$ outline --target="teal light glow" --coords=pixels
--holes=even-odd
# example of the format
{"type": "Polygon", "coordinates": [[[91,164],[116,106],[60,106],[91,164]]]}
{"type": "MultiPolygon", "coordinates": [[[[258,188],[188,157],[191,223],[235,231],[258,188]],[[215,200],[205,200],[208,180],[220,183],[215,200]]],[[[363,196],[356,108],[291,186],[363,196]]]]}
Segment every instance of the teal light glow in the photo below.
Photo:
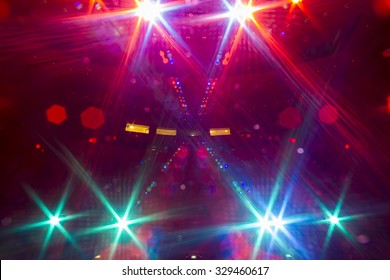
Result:
{"type": "Polygon", "coordinates": [[[47,217],[47,221],[42,221],[30,224],[18,228],[14,231],[22,231],[40,227],[48,226],[48,228],[41,247],[38,258],[44,258],[47,249],[50,243],[50,240],[53,234],[56,229],[61,232],[66,239],[70,243],[77,248],[78,248],[76,243],[65,228],[61,225],[61,221],[62,222],[74,219],[83,216],[79,214],[64,216],[61,215],[70,191],[72,180],[70,180],[67,185],[58,205],[56,209],[53,214],[44,203],[36,192],[29,186],[25,184],[23,186],[27,193],[45,215],[47,217]]]}

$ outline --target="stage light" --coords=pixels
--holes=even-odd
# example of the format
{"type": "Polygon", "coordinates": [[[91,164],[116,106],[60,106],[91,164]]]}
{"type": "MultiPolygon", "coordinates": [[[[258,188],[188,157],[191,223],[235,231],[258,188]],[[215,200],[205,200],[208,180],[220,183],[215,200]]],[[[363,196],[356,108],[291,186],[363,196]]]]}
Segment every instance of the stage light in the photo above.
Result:
{"type": "Polygon", "coordinates": [[[136,15],[140,17],[146,21],[149,21],[153,22],[159,17],[160,17],[162,10],[160,3],[154,1],[146,0],[138,3],[138,8],[136,12],[136,15]]]}
{"type": "Polygon", "coordinates": [[[119,229],[123,230],[127,227],[128,223],[129,222],[125,219],[120,219],[117,224],[117,225],[119,229]]]}
{"type": "Polygon", "coordinates": [[[302,2],[302,0],[292,0],[292,3],[297,4],[302,2]]]}
{"type": "Polygon", "coordinates": [[[59,224],[60,220],[57,216],[53,216],[50,220],[51,221],[49,221],[52,226],[60,225],[59,224]]]}
{"type": "Polygon", "coordinates": [[[264,228],[270,230],[271,224],[271,223],[268,219],[264,218],[260,218],[258,224],[260,228],[264,228]]]}
{"type": "Polygon", "coordinates": [[[174,129],[158,128],[157,127],[156,134],[159,135],[171,136],[175,136],[177,135],[177,131],[174,129]]]}
{"type": "Polygon", "coordinates": [[[335,225],[339,224],[339,218],[336,216],[331,216],[329,219],[330,223],[335,225]]]}
{"type": "Polygon", "coordinates": [[[273,224],[276,230],[277,229],[282,229],[284,225],[284,223],[282,219],[278,218],[274,218],[273,220],[273,224]]]}
{"type": "Polygon", "coordinates": [[[125,131],[130,132],[141,133],[145,134],[149,134],[149,126],[140,125],[127,123],[126,126],[125,131]]]}
{"type": "Polygon", "coordinates": [[[244,25],[246,20],[252,17],[252,15],[255,10],[254,8],[249,5],[247,5],[243,4],[240,0],[236,1],[236,2],[234,6],[229,6],[229,14],[228,14],[231,19],[236,19],[242,25],[244,25]]]}
{"type": "Polygon", "coordinates": [[[214,128],[210,129],[210,136],[221,136],[230,135],[230,128],[214,128]]]}

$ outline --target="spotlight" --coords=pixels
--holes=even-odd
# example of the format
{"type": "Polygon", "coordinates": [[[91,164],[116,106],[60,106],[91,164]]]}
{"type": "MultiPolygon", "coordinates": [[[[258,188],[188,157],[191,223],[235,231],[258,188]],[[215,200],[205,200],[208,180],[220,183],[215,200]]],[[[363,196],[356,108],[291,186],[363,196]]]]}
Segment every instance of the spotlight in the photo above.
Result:
{"type": "Polygon", "coordinates": [[[339,218],[335,216],[331,216],[329,219],[330,223],[335,224],[333,225],[339,224],[339,218]]]}
{"type": "Polygon", "coordinates": [[[279,229],[283,228],[284,222],[279,218],[274,218],[273,222],[273,226],[274,224],[275,229],[279,229]]]}
{"type": "Polygon", "coordinates": [[[292,0],[292,3],[297,4],[302,2],[302,0],[292,0]]]}
{"type": "Polygon", "coordinates": [[[123,230],[127,227],[128,223],[126,219],[122,219],[118,221],[117,225],[119,229],[123,230]]]}
{"type": "Polygon", "coordinates": [[[260,218],[259,221],[258,225],[259,225],[260,228],[263,228],[270,229],[271,224],[269,220],[264,218],[260,218]]]}
{"type": "Polygon", "coordinates": [[[57,216],[53,216],[50,220],[51,221],[49,221],[52,226],[55,226],[59,224],[60,220],[57,216]]]}
{"type": "Polygon", "coordinates": [[[247,6],[244,4],[239,0],[234,4],[236,5],[232,6],[229,6],[229,14],[230,18],[235,19],[241,23],[241,25],[244,25],[246,20],[249,18],[251,18],[254,11],[254,7],[253,9],[250,5],[247,6]]]}
{"type": "Polygon", "coordinates": [[[149,21],[154,22],[160,15],[162,10],[161,5],[157,2],[149,0],[144,0],[143,2],[139,2],[138,7],[136,14],[136,15],[140,17],[146,21],[149,21]]]}

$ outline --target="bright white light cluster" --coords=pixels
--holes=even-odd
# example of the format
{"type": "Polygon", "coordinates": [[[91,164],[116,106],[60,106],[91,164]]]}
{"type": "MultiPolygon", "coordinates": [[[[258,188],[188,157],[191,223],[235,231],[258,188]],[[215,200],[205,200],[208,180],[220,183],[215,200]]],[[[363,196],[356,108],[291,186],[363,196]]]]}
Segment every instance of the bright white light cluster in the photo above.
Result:
{"type": "Polygon", "coordinates": [[[249,5],[247,5],[243,4],[240,0],[237,0],[234,6],[228,6],[229,10],[229,17],[233,19],[236,19],[241,25],[245,25],[245,21],[250,18],[251,18],[254,11],[254,8],[249,5]]]}
{"type": "Polygon", "coordinates": [[[161,5],[160,5],[159,1],[144,0],[144,1],[138,3],[138,8],[136,14],[136,15],[140,17],[146,21],[150,21],[153,22],[160,16],[162,9],[161,5]]]}
{"type": "Polygon", "coordinates": [[[270,232],[273,227],[276,230],[282,229],[284,226],[284,222],[281,218],[277,218],[275,217],[271,220],[270,220],[267,218],[260,218],[258,224],[260,228],[264,228],[270,230],[270,232]]]}

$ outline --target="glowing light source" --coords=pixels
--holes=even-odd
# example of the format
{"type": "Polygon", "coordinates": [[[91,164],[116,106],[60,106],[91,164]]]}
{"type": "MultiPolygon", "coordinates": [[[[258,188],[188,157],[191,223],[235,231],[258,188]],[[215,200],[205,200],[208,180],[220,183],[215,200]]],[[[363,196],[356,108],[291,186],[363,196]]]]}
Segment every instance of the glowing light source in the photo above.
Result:
{"type": "Polygon", "coordinates": [[[74,239],[70,235],[67,231],[60,223],[61,222],[74,219],[81,216],[81,214],[77,214],[59,218],[64,207],[68,196],[71,184],[68,184],[54,213],[51,212],[38,195],[29,185],[23,184],[23,187],[31,198],[37,205],[47,218],[47,220],[34,223],[23,226],[18,228],[17,231],[21,231],[39,227],[48,226],[39,254],[38,258],[43,258],[47,248],[48,248],[51,238],[55,230],[57,230],[73,245],[77,247],[77,245],[74,239]]]}
{"type": "Polygon", "coordinates": [[[157,128],[156,133],[158,135],[172,136],[176,136],[177,135],[177,131],[174,129],[161,128],[157,128]]]}
{"type": "Polygon", "coordinates": [[[143,2],[139,2],[137,12],[136,10],[136,15],[140,17],[146,21],[150,21],[153,22],[158,18],[160,17],[162,10],[162,8],[159,2],[157,2],[149,0],[144,0],[143,2]]]}
{"type": "Polygon", "coordinates": [[[268,219],[264,218],[260,218],[258,223],[259,227],[263,228],[270,229],[271,223],[268,219]]]}
{"type": "Polygon", "coordinates": [[[211,128],[210,131],[210,136],[221,136],[230,135],[230,128],[211,128]]]}
{"type": "Polygon", "coordinates": [[[272,228],[273,229],[276,231],[283,228],[285,223],[281,218],[279,218],[275,217],[271,220],[265,217],[266,218],[261,218],[263,217],[259,218],[258,226],[263,229],[267,229],[268,231],[272,232],[272,228]]]}
{"type": "Polygon", "coordinates": [[[279,229],[283,228],[284,222],[283,223],[282,219],[278,218],[276,218],[273,220],[273,224],[275,228],[275,229],[279,229]]]}
{"type": "Polygon", "coordinates": [[[302,2],[302,0],[292,0],[292,3],[297,4],[302,2]]]}
{"type": "Polygon", "coordinates": [[[253,13],[255,10],[254,8],[249,5],[247,5],[243,4],[240,0],[237,0],[234,6],[229,6],[229,17],[233,19],[236,19],[242,25],[244,25],[246,20],[251,18],[253,13]]]}
{"type": "Polygon", "coordinates": [[[334,224],[335,225],[339,224],[339,218],[336,216],[331,216],[329,219],[330,223],[334,224]]]}
{"type": "Polygon", "coordinates": [[[127,227],[128,223],[129,222],[125,219],[120,219],[117,224],[117,225],[119,229],[123,230],[127,227]]]}
{"type": "Polygon", "coordinates": [[[55,226],[59,224],[60,220],[57,216],[53,216],[50,220],[50,224],[53,226],[55,226]]]}
{"type": "Polygon", "coordinates": [[[140,125],[127,123],[125,130],[125,131],[138,133],[149,134],[149,126],[140,125]]]}

